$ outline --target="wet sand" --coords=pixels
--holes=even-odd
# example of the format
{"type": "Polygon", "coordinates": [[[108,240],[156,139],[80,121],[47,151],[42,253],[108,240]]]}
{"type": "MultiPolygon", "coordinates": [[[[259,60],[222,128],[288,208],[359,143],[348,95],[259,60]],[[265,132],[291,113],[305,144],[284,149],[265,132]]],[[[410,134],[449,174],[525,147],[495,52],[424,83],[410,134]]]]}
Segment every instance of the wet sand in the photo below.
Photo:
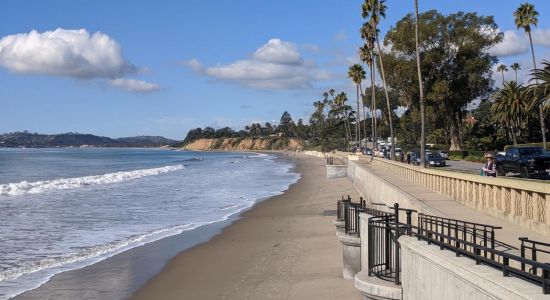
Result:
{"type": "Polygon", "coordinates": [[[304,176],[285,193],[258,204],[251,210],[243,214],[243,218],[237,221],[211,240],[181,253],[169,262],[163,270],[135,294],[131,299],[139,300],[144,299],[360,299],[360,293],[354,287],[353,280],[343,280],[342,275],[342,246],[335,236],[335,229],[332,223],[335,213],[335,202],[343,194],[358,197],[357,193],[346,178],[327,181],[324,161],[318,158],[302,157],[297,160],[297,170],[304,176]]]}
{"type": "Polygon", "coordinates": [[[342,279],[342,245],[337,240],[332,222],[335,215],[335,201],[343,195],[359,196],[347,178],[327,180],[324,161],[318,158],[303,156],[295,159],[297,170],[303,177],[284,194],[264,200],[239,216],[235,216],[229,220],[205,226],[198,229],[132,249],[90,266],[56,275],[46,284],[37,289],[22,294],[14,299],[125,299],[131,296],[131,299],[361,299],[359,292],[354,288],[353,281],[342,279]]]}

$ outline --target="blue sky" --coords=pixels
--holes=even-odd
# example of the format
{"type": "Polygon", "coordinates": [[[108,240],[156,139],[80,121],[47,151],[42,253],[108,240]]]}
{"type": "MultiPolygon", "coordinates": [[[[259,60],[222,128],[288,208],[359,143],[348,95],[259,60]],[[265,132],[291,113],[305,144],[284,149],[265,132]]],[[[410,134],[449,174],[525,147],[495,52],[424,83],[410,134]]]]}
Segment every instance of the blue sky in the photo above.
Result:
{"type": "MultiPolygon", "coordinates": [[[[43,133],[81,132],[116,137],[138,135],[159,135],[182,140],[189,128],[230,126],[237,129],[251,122],[278,120],[285,109],[296,119],[308,117],[312,109],[311,103],[321,97],[322,92],[330,88],[347,91],[353,100],[354,88],[346,77],[347,66],[356,61],[356,49],[361,43],[358,33],[361,24],[360,7],[362,1],[350,0],[293,1],[289,0],[149,1],[45,1],[5,0],[0,3],[0,98],[2,115],[0,132],[26,130],[43,133]]],[[[421,1],[420,10],[436,9],[444,13],[475,11],[483,15],[494,15],[497,23],[506,36],[505,42],[495,50],[504,64],[518,62],[524,66],[519,77],[524,78],[530,64],[524,34],[515,30],[512,13],[522,1],[472,0],[454,1],[421,1]]],[[[550,1],[531,1],[540,13],[536,42],[537,60],[550,59],[550,1]]],[[[388,14],[381,24],[382,34],[402,17],[413,10],[413,1],[387,0],[388,14]]],[[[514,75],[509,71],[505,76],[510,80],[514,75]]]]}

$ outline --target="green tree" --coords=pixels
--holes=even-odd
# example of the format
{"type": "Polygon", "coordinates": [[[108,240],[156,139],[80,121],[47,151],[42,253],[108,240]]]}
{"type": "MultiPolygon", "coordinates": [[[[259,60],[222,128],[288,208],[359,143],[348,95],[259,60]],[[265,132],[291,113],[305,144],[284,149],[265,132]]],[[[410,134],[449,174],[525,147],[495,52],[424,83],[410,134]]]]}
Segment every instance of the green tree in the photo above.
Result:
{"type": "Polygon", "coordinates": [[[491,106],[491,110],[494,120],[506,127],[514,144],[517,144],[518,139],[521,135],[521,130],[523,129],[526,122],[528,107],[526,88],[522,85],[514,81],[509,82],[505,82],[502,89],[499,90],[491,96],[492,105],[491,106]]]}
{"type": "MultiPolygon", "coordinates": [[[[531,31],[531,26],[537,26],[538,22],[538,17],[539,13],[535,9],[534,5],[526,2],[526,3],[520,5],[513,14],[515,18],[515,22],[517,29],[523,29],[526,34],[528,35],[530,44],[533,65],[533,69],[537,69],[535,56],[532,38],[531,31]]],[[[542,137],[543,147],[547,148],[546,147],[546,134],[544,112],[542,103],[539,107],[539,114],[542,137]]]]}
{"type": "Polygon", "coordinates": [[[538,106],[548,107],[548,101],[550,98],[550,61],[546,60],[542,62],[543,68],[533,70],[531,73],[533,83],[528,87],[530,96],[532,100],[532,104],[538,106]]]}
{"type": "Polygon", "coordinates": [[[516,62],[514,63],[510,66],[513,71],[514,69],[515,75],[515,80],[517,83],[518,79],[518,70],[522,69],[521,68],[520,64],[516,62]]]}
{"type": "Polygon", "coordinates": [[[279,130],[285,137],[290,137],[292,133],[291,130],[294,124],[294,123],[290,114],[286,111],[285,111],[282,115],[280,119],[279,130]]]}
{"type": "Polygon", "coordinates": [[[500,64],[497,68],[497,72],[501,72],[502,76],[502,82],[503,86],[505,82],[504,73],[505,72],[509,71],[508,70],[507,66],[503,64],[500,64]]]}
{"type": "Polygon", "coordinates": [[[492,17],[479,16],[475,13],[466,13],[460,12],[446,16],[432,10],[418,15],[418,56],[416,49],[416,41],[410,40],[411,36],[416,35],[416,17],[409,15],[398,22],[387,34],[384,43],[392,46],[392,52],[385,54],[385,59],[388,63],[388,74],[400,74],[402,77],[388,76],[388,85],[410,99],[421,98],[424,102],[424,113],[420,104],[420,120],[424,119],[424,132],[427,128],[427,120],[441,122],[441,126],[448,130],[452,150],[460,150],[463,122],[467,104],[476,99],[487,97],[491,91],[493,83],[491,67],[496,63],[496,57],[489,54],[489,49],[503,39],[492,17]],[[426,109],[428,105],[434,113],[428,115],[426,109]],[[410,65],[416,63],[416,70],[410,65]],[[420,63],[420,75],[417,71],[420,63]]]}
{"type": "Polygon", "coordinates": [[[362,66],[358,64],[353,64],[355,65],[350,66],[348,72],[348,77],[354,82],[356,86],[357,100],[357,111],[356,130],[356,134],[357,142],[361,143],[361,129],[360,122],[361,124],[360,111],[360,94],[362,95],[361,87],[361,83],[364,78],[365,80],[365,72],[362,66]]]}

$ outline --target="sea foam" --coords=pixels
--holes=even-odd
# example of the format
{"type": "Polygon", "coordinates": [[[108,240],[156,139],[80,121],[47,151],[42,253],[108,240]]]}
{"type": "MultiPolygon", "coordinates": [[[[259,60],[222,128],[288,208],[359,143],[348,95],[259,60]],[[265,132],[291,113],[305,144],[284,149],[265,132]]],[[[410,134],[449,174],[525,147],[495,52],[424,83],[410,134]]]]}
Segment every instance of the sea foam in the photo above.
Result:
{"type": "Polygon", "coordinates": [[[107,184],[116,183],[140,178],[148,176],[153,176],[161,174],[180,170],[185,167],[182,165],[176,165],[172,166],[167,166],[156,168],[144,169],[129,171],[123,171],[98,175],[73,178],[64,178],[51,180],[31,182],[23,181],[16,183],[0,184],[0,196],[11,196],[29,194],[36,194],[56,190],[72,189],[84,186],[107,184]]]}

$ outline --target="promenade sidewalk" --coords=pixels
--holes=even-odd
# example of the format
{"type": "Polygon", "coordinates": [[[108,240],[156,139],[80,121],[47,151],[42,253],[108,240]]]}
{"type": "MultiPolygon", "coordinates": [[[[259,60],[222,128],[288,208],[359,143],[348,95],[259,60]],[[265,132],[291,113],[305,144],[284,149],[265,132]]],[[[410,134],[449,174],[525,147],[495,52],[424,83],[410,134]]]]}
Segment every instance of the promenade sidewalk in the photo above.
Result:
{"type": "Polygon", "coordinates": [[[519,247],[520,243],[518,237],[529,237],[530,239],[547,242],[550,241],[550,234],[544,235],[523,227],[517,224],[494,217],[474,208],[468,207],[430,189],[419,186],[403,178],[396,174],[390,172],[381,165],[362,163],[360,165],[379,177],[394,185],[423,203],[438,211],[442,217],[457,219],[472,222],[503,227],[496,232],[496,239],[512,246],[519,247]]]}

